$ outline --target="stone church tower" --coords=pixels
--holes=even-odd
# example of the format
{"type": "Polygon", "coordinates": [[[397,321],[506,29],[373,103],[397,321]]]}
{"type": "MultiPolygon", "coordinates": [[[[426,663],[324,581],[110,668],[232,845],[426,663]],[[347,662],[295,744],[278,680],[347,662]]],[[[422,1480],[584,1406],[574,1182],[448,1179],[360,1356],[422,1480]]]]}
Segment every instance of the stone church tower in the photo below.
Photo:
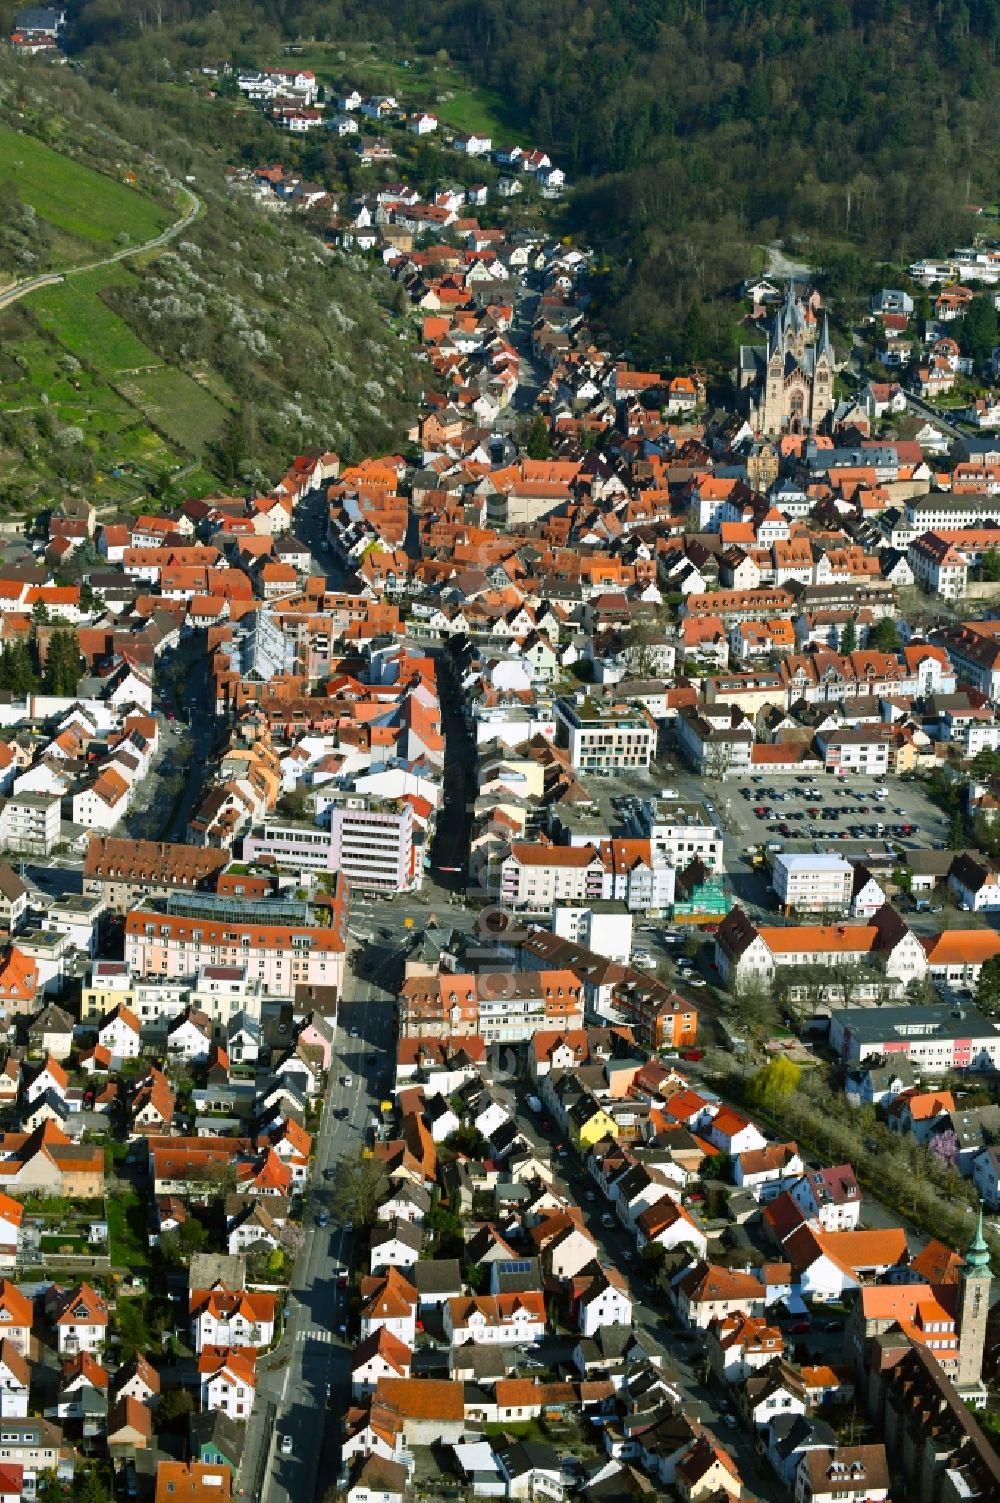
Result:
{"type": "Polygon", "coordinates": [[[833,407],[835,358],[829,334],[828,316],[824,313],[821,334],[815,339],[815,324],[809,324],[790,284],[783,307],[774,314],[766,346],[741,346],[737,385],[747,407],[749,423],[761,435],[802,434],[818,431],[833,407]]]}
{"type": "Polygon", "coordinates": [[[978,1387],[981,1383],[982,1367],[991,1297],[992,1275],[989,1250],[983,1235],[983,1214],[980,1208],[976,1233],[968,1249],[960,1275],[958,1302],[959,1367],[955,1382],[960,1391],[978,1387]]]}

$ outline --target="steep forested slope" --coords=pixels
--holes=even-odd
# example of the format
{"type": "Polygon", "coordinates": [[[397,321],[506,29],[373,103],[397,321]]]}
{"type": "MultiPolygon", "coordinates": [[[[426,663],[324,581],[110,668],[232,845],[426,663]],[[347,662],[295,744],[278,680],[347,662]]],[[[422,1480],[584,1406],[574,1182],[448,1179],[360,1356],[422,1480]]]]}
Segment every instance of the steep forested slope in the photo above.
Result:
{"type": "MultiPolygon", "coordinates": [[[[613,277],[606,301],[621,333],[669,331],[693,293],[709,293],[748,270],[748,243],[795,236],[804,254],[834,264],[847,255],[902,257],[943,249],[966,228],[965,202],[996,197],[995,177],[1000,6],[993,0],[943,5],[924,0],[650,0],[554,0],[543,7],[534,0],[381,0],[368,22],[456,50],[483,81],[509,89],[537,136],[553,142],[582,184],[576,207],[580,224],[595,236],[625,236],[632,263],[627,276],[613,277]]],[[[848,263],[838,268],[849,279],[859,271],[848,263]]]]}
{"type": "MultiPolygon", "coordinates": [[[[593,237],[620,242],[626,254],[600,291],[600,301],[624,335],[636,330],[652,339],[671,329],[693,293],[705,296],[749,269],[750,246],[780,234],[851,282],[865,275],[851,256],[903,258],[941,250],[969,229],[964,203],[995,200],[1000,0],[659,0],[350,0],[268,0],[235,13],[201,12],[202,0],[163,0],[156,9],[165,22],[180,21],[191,43],[226,40],[232,49],[263,37],[373,38],[389,52],[445,50],[481,82],[506,93],[530,137],[554,149],[580,186],[573,205],[578,225],[593,237]]],[[[139,32],[152,21],[143,4],[85,0],[75,31],[80,45],[139,32]]],[[[724,344],[731,332],[719,324],[714,336],[724,344]]]]}

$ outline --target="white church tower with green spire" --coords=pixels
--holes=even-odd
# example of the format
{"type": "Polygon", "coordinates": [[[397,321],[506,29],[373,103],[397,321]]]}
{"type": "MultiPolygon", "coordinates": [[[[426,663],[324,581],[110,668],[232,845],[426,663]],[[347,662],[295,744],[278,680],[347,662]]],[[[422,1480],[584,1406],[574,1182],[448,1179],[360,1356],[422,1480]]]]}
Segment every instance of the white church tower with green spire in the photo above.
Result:
{"type": "Polygon", "coordinates": [[[982,1390],[982,1367],[991,1301],[992,1275],[989,1250],[983,1234],[983,1213],[980,1205],[976,1233],[966,1253],[959,1280],[958,1303],[959,1366],[955,1384],[963,1396],[974,1397],[970,1390],[982,1390]]]}

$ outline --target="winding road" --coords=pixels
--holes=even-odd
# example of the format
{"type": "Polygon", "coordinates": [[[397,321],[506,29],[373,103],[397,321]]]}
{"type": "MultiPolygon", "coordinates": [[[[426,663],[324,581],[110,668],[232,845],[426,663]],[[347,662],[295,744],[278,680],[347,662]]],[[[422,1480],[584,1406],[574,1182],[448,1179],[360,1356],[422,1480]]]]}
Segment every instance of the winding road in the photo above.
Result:
{"type": "Polygon", "coordinates": [[[40,288],[60,283],[67,279],[156,249],[169,243],[195,220],[203,207],[202,201],[184,184],[176,184],[189,201],[188,209],[183,216],[159,235],[138,245],[126,247],[116,252],[66,269],[62,272],[45,273],[16,283],[0,294],[0,309],[7,307],[40,288]]]}

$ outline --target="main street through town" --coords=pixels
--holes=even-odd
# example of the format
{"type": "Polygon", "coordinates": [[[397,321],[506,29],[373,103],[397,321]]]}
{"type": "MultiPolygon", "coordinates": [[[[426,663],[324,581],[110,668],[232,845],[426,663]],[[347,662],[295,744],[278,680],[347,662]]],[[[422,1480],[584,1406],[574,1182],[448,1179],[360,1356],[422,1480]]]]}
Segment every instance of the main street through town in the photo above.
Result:
{"type": "Polygon", "coordinates": [[[357,1155],[389,1082],[394,1059],[394,1001],[399,969],[399,951],[387,947],[377,968],[364,978],[347,973],[320,1128],[316,1136],[313,1173],[303,1209],[304,1238],[290,1290],[284,1331],[274,1353],[263,1361],[258,1397],[247,1433],[243,1475],[245,1495],[255,1503],[301,1503],[324,1496],[336,1479],[341,1418],[349,1403],[351,1350],[342,1331],[347,1322],[347,1291],[338,1288],[337,1273],[355,1265],[355,1238],[344,1225],[319,1226],[317,1218],[333,1205],[338,1168],[357,1155]],[[281,1454],[281,1437],[291,1438],[291,1455],[281,1454]]]}

